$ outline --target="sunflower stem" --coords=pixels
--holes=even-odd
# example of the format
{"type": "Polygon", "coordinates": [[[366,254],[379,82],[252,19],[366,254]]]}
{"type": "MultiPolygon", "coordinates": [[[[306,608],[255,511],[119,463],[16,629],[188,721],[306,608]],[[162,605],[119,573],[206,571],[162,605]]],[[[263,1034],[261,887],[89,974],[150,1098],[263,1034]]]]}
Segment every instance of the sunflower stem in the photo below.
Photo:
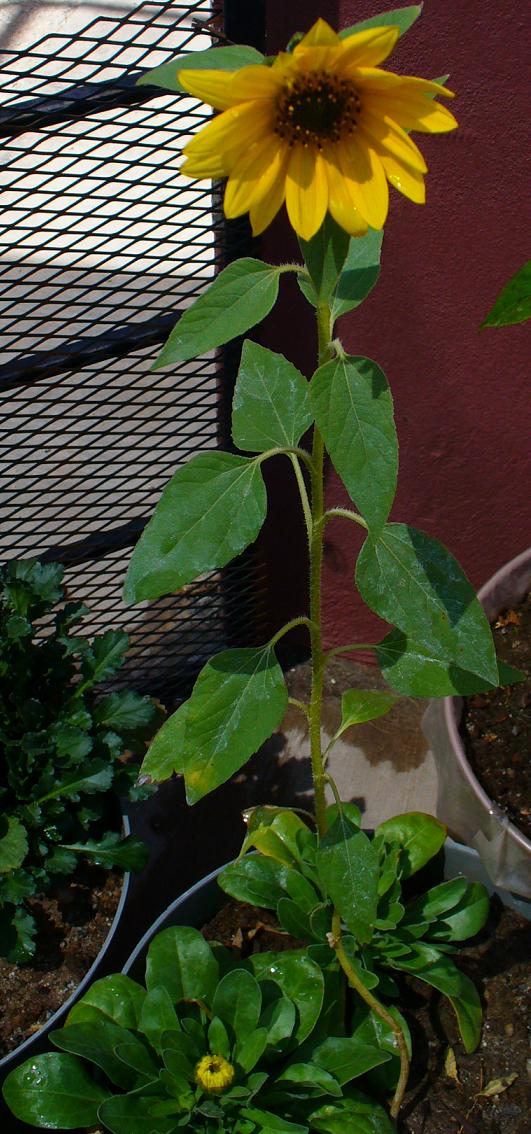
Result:
{"type": "MultiPolygon", "coordinates": [[[[310,603],[312,679],[309,718],[310,752],[317,828],[321,836],[325,834],[327,826],[326,815],[325,776],[323,767],[321,743],[321,730],[324,666],[325,662],[322,638],[321,613],[324,495],[324,444],[320,433],[315,425],[313,436],[311,486],[311,514],[312,522],[309,552],[310,564],[310,603]]],[[[331,357],[331,341],[332,319],[330,304],[322,300],[317,307],[318,365],[320,366],[331,357]]]]}

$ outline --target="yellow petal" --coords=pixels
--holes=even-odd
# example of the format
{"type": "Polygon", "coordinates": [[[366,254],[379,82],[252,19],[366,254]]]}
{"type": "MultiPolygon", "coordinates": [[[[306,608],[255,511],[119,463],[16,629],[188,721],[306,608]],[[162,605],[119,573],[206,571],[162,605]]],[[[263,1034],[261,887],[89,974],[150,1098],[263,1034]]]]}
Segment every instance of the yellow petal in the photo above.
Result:
{"type": "Polygon", "coordinates": [[[380,155],[381,162],[387,177],[392,186],[416,204],[425,204],[425,186],[423,174],[404,165],[389,155],[380,155]]]}
{"type": "Polygon", "coordinates": [[[268,194],[277,177],[282,161],[287,155],[288,149],[275,135],[271,135],[251,147],[234,166],[225,191],[224,204],[225,215],[230,218],[236,217],[249,210],[252,203],[268,194]]]}
{"type": "Polygon", "coordinates": [[[372,146],[367,146],[363,138],[357,135],[337,146],[337,154],[340,166],[349,183],[349,190],[359,211],[369,226],[377,230],[382,228],[387,217],[389,196],[386,176],[379,157],[372,146]]]}
{"type": "Polygon", "coordinates": [[[231,92],[236,102],[266,98],[275,98],[281,86],[280,76],[272,68],[262,65],[253,65],[242,68],[234,73],[231,80],[231,92]]]}
{"type": "Polygon", "coordinates": [[[228,172],[241,155],[247,152],[249,146],[258,141],[266,134],[272,131],[273,110],[267,101],[262,100],[256,103],[248,102],[231,108],[216,117],[200,130],[185,147],[183,152],[193,163],[214,160],[222,163],[228,172]]]}
{"type": "Polygon", "coordinates": [[[342,45],[342,50],[339,60],[340,66],[373,67],[387,58],[394,48],[400,34],[399,28],[395,26],[385,26],[381,27],[366,29],[352,35],[341,41],[342,45]]]}
{"type": "Polygon", "coordinates": [[[320,71],[334,71],[337,65],[338,49],[334,47],[321,46],[304,49],[297,55],[296,62],[296,74],[306,73],[317,70],[320,71]]]}
{"type": "Polygon", "coordinates": [[[301,48],[327,46],[336,46],[340,45],[342,41],[338,35],[324,19],[318,18],[296,47],[293,53],[295,57],[301,48]]]}
{"type": "Polygon", "coordinates": [[[426,133],[440,133],[447,132],[456,128],[458,124],[455,118],[447,108],[442,106],[431,98],[420,95],[406,95],[400,98],[400,88],[397,88],[397,93],[393,92],[388,94],[371,92],[370,99],[370,109],[381,117],[388,116],[405,130],[414,130],[426,133]]]}
{"type": "Polygon", "coordinates": [[[359,132],[370,146],[373,139],[388,153],[407,165],[423,173],[427,172],[427,166],[418,148],[409,136],[387,115],[383,117],[371,112],[371,103],[367,107],[364,102],[358,128],[359,132]]]}
{"type": "Polygon", "coordinates": [[[234,100],[230,94],[233,72],[226,72],[218,70],[190,70],[184,69],[177,72],[178,81],[183,88],[195,97],[219,110],[225,110],[234,105],[234,100]]]}
{"type": "Polygon", "coordinates": [[[411,76],[403,76],[378,68],[359,66],[357,76],[361,82],[372,90],[380,89],[387,90],[391,87],[406,90],[420,94],[440,95],[451,99],[455,97],[455,93],[439,83],[411,76]]]}
{"type": "Polygon", "coordinates": [[[285,196],[285,187],[287,167],[291,154],[287,146],[284,151],[278,151],[271,170],[271,179],[268,185],[265,178],[260,186],[259,194],[253,201],[249,213],[253,234],[258,235],[266,229],[274,218],[284,202],[285,196]]]}
{"type": "Polygon", "coordinates": [[[180,173],[194,180],[213,179],[223,178],[227,176],[229,172],[226,161],[221,154],[212,154],[203,158],[187,158],[180,167],[180,173]]]}
{"type": "Polygon", "coordinates": [[[291,152],[286,178],[286,205],[291,225],[299,236],[308,241],[320,228],[326,214],[328,202],[328,185],[324,160],[318,150],[300,145],[296,145],[291,152]]]}
{"type": "Polygon", "coordinates": [[[217,70],[184,70],[178,73],[180,83],[189,93],[216,108],[222,110],[228,109],[241,102],[255,99],[274,98],[279,88],[280,80],[277,74],[271,68],[261,65],[251,65],[232,72],[225,72],[217,70]]]}
{"type": "Polygon", "coordinates": [[[367,232],[367,224],[354,203],[353,197],[349,189],[350,183],[331,154],[325,157],[329,194],[328,210],[337,224],[352,236],[361,236],[367,232]]]}

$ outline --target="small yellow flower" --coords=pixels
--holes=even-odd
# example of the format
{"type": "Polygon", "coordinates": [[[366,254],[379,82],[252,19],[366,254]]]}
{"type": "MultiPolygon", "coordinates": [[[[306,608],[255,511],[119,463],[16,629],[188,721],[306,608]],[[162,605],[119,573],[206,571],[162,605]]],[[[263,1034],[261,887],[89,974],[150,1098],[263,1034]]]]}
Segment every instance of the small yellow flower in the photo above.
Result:
{"type": "Polygon", "coordinates": [[[425,201],[424,175],[428,168],[408,130],[440,134],[458,126],[450,111],[433,100],[435,95],[451,98],[453,94],[438,84],[418,78],[400,76],[377,67],[394,49],[400,30],[393,26],[369,28],[342,39],[320,18],[291,53],[280,53],[271,65],[251,65],[234,72],[186,70],[179,72],[179,82],[189,92],[221,112],[187,144],[182,172],[194,179],[228,177],[224,201],[225,215],[231,219],[249,211],[253,233],[261,233],[271,222],[285,200],[289,219],[297,234],[307,241],[318,231],[327,212],[353,237],[384,226],[388,209],[388,182],[417,204],[425,201]]]}
{"type": "Polygon", "coordinates": [[[220,1094],[232,1085],[235,1075],[235,1069],[223,1056],[210,1054],[203,1057],[196,1065],[195,1074],[196,1081],[203,1090],[207,1093],[220,1094]]]}

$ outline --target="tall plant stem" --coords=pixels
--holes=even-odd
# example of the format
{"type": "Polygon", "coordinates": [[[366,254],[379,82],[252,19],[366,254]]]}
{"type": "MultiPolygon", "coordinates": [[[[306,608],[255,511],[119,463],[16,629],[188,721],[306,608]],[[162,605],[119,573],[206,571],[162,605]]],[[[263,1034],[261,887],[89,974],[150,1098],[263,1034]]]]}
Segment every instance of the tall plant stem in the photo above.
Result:
{"type": "MultiPolygon", "coordinates": [[[[323,766],[321,746],[321,729],[324,665],[321,618],[321,600],[323,541],[324,489],[324,443],[319,431],[315,425],[313,437],[311,493],[311,506],[312,526],[309,544],[310,562],[310,609],[312,664],[312,682],[309,719],[310,745],[316,823],[320,836],[326,832],[325,776],[323,766]]],[[[331,356],[331,312],[328,302],[320,302],[317,307],[318,364],[322,366],[331,356]]]]}
{"type": "Polygon", "coordinates": [[[400,1025],[373,994],[368,990],[355,971],[345,952],[342,941],[340,916],[336,911],[332,923],[332,931],[329,936],[330,944],[335,951],[340,965],[349,983],[370,1008],[392,1031],[396,1041],[400,1058],[400,1075],[390,1107],[391,1117],[396,1118],[406,1089],[409,1073],[409,1055],[405,1038],[400,1025]]]}

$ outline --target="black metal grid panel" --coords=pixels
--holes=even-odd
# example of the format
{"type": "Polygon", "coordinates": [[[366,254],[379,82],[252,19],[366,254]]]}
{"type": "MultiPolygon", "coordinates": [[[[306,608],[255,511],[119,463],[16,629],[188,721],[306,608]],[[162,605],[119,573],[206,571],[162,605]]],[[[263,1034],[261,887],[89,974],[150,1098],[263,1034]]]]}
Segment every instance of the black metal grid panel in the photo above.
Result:
{"type": "MultiPolygon", "coordinates": [[[[122,679],[167,697],[184,689],[207,657],[236,636],[242,644],[256,639],[263,598],[263,575],[253,553],[229,571],[212,573],[177,596],[126,611],[121,598],[123,578],[133,544],[172,470],[195,451],[217,445],[220,432],[218,362],[211,356],[170,372],[150,374],[150,365],[182,307],[201,291],[226,254],[225,235],[209,185],[188,183],[178,174],[177,159],[185,140],[206,118],[205,109],[190,99],[135,85],[138,74],[183,52],[206,47],[213,41],[199,21],[219,30],[219,17],[208,0],[184,4],[124,0],[124,7],[94,18],[75,8],[79,26],[71,36],[50,32],[31,46],[7,48],[0,65],[0,131],[4,136],[0,177],[0,559],[36,555],[65,561],[69,598],[82,598],[92,610],[86,633],[120,625],[131,634],[131,647],[122,679]]],[[[247,230],[233,226],[230,256],[246,252],[247,230]]]]}

